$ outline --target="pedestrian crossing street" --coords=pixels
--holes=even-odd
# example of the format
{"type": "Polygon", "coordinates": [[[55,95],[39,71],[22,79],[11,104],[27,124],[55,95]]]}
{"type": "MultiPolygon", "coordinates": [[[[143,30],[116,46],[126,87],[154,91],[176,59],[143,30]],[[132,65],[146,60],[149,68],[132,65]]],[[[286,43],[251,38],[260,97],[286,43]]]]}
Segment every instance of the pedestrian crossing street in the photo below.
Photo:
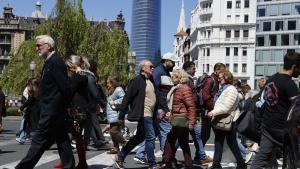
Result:
{"type": "MultiPolygon", "coordinates": [[[[112,159],[112,155],[107,154],[104,150],[100,150],[90,149],[87,153],[87,162],[89,166],[89,169],[115,169],[114,161],[112,159]]],[[[59,162],[59,156],[55,148],[51,148],[50,150],[46,151],[36,166],[37,169],[53,168],[55,163],[59,162]]],[[[224,147],[223,160],[222,167],[228,169],[234,169],[236,164],[233,162],[235,161],[228,147],[224,147]]],[[[135,153],[131,153],[126,159],[125,168],[147,168],[147,165],[136,164],[133,159],[135,153]]],[[[18,164],[21,159],[14,161],[9,161],[5,164],[0,164],[0,169],[13,169],[18,164]]],[[[15,140],[7,140],[5,141],[1,141],[0,144],[1,149],[4,150],[3,147],[16,145],[21,146],[15,140]]],[[[206,151],[207,155],[213,157],[213,144],[209,144],[208,147],[211,147],[209,151],[206,151]]],[[[181,149],[178,149],[176,159],[183,160],[181,149]]],[[[190,143],[191,147],[192,155],[194,155],[194,150],[193,143],[190,143]]],[[[194,168],[206,168],[211,166],[196,166],[195,164],[194,168]]],[[[74,149],[74,157],[78,163],[77,156],[74,149]]],[[[28,149],[30,144],[22,145],[22,146],[26,146],[26,150],[28,149]]],[[[156,147],[160,147],[158,141],[156,141],[156,147]]],[[[6,155],[0,153],[0,158],[6,155]]],[[[135,151],[139,148],[137,147],[132,151],[135,151]]],[[[157,161],[161,161],[161,158],[158,158],[157,161]]],[[[247,166],[250,168],[250,165],[247,166]]]]}

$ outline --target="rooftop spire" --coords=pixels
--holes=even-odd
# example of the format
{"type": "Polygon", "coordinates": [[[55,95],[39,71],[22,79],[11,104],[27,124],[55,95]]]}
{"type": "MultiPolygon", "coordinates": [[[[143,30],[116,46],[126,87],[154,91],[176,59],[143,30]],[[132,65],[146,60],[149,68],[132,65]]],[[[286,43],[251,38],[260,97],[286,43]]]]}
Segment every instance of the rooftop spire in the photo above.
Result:
{"type": "Polygon", "coordinates": [[[176,35],[179,34],[185,33],[186,29],[185,22],[185,16],[184,5],[184,1],[182,0],[182,4],[180,14],[179,22],[176,35]]]}

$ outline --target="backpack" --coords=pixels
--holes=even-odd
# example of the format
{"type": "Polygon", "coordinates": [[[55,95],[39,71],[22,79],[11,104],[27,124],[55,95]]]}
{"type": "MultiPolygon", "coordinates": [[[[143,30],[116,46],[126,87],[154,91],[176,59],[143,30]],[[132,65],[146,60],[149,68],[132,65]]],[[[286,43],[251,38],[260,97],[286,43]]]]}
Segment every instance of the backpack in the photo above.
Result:
{"type": "Polygon", "coordinates": [[[198,78],[196,82],[196,94],[197,98],[196,103],[197,101],[198,106],[202,107],[204,106],[203,95],[203,90],[205,82],[208,78],[211,78],[212,80],[210,85],[211,93],[214,91],[215,87],[215,82],[214,78],[213,78],[207,74],[205,72],[202,76],[198,77],[198,78]]]}

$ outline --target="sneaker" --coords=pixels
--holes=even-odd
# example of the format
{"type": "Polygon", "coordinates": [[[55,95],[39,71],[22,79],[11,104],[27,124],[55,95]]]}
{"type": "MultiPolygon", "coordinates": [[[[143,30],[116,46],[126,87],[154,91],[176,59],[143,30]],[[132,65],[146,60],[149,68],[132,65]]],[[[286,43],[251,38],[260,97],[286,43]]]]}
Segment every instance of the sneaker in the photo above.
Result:
{"type": "Polygon", "coordinates": [[[245,163],[248,163],[251,159],[253,155],[253,152],[248,153],[245,157],[245,163]]]}
{"type": "Polygon", "coordinates": [[[155,157],[162,157],[163,153],[160,149],[159,152],[158,150],[155,154],[155,157]]]}
{"type": "Polygon", "coordinates": [[[147,160],[145,158],[141,157],[134,157],[133,160],[140,164],[146,164],[147,162],[147,160]]]}
{"type": "Polygon", "coordinates": [[[123,163],[124,165],[124,160],[119,158],[119,157],[120,156],[116,155],[112,157],[112,159],[115,163],[117,167],[117,168],[121,169],[125,168],[124,167],[123,163]]]}
{"type": "Polygon", "coordinates": [[[20,144],[23,145],[24,143],[25,142],[20,140],[22,139],[19,138],[14,139],[20,144]]]}
{"type": "Polygon", "coordinates": [[[209,156],[207,156],[207,158],[203,160],[199,160],[201,166],[202,165],[207,165],[213,162],[213,159],[209,156]]]}

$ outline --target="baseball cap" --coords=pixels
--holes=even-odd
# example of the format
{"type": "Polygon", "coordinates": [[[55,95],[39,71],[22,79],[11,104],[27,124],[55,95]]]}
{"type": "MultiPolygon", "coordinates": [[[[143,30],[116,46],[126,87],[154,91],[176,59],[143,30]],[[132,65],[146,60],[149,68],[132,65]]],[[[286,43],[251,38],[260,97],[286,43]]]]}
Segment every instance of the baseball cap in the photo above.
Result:
{"type": "Polygon", "coordinates": [[[164,60],[170,60],[174,62],[177,62],[178,60],[177,56],[174,54],[170,52],[166,53],[162,56],[163,61],[164,60]]]}

